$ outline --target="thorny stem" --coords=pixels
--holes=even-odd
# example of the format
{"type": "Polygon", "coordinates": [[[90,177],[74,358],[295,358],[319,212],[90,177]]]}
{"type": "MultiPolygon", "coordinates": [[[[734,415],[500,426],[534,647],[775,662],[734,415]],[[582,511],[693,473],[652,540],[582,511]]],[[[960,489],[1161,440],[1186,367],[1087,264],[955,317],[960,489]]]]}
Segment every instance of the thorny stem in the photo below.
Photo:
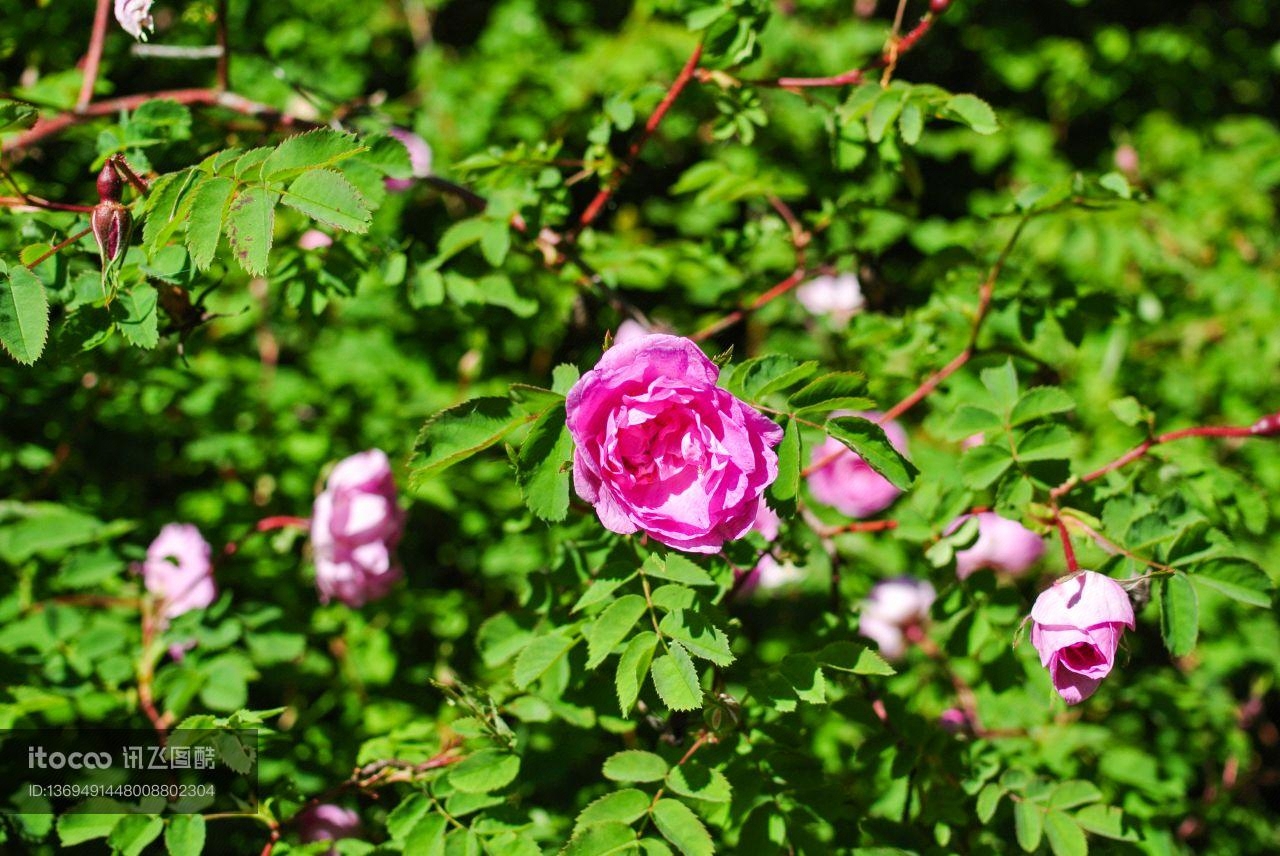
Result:
{"type": "Polygon", "coordinates": [[[116,155],[109,159],[115,169],[124,176],[124,177],[142,196],[146,197],[149,193],[149,188],[146,182],[137,175],[131,168],[123,155],[116,155]]]}
{"type": "Polygon", "coordinates": [[[75,113],[84,113],[92,100],[105,39],[109,12],[112,0],[98,0],[96,7],[89,45],[84,60],[84,75],[80,92],[75,107],[75,113]]]}

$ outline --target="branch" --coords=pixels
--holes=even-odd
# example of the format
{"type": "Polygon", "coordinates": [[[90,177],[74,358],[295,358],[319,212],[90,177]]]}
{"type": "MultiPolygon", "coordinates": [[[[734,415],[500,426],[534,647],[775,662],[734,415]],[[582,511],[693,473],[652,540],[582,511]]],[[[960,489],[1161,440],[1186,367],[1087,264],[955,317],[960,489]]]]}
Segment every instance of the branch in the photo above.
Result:
{"type": "Polygon", "coordinates": [[[642,150],[657,129],[671,107],[692,78],[701,58],[703,48],[700,41],[663,98],[649,118],[641,132],[631,145],[624,161],[617,166],[605,184],[597,193],[580,216],[578,222],[566,235],[566,240],[574,241],[579,233],[594,222],[616,191],[622,179],[631,172],[642,150]]]}
{"type": "Polygon", "coordinates": [[[226,91],[229,86],[229,75],[230,53],[227,22],[228,8],[227,0],[218,0],[216,11],[216,34],[217,44],[220,49],[217,59],[216,72],[216,88],[221,91],[226,91]]]}
{"type": "Polygon", "coordinates": [[[80,92],[75,107],[76,113],[84,113],[90,104],[98,75],[98,70],[105,40],[109,11],[112,0],[98,0],[96,7],[89,46],[84,61],[84,75],[80,92]]]}

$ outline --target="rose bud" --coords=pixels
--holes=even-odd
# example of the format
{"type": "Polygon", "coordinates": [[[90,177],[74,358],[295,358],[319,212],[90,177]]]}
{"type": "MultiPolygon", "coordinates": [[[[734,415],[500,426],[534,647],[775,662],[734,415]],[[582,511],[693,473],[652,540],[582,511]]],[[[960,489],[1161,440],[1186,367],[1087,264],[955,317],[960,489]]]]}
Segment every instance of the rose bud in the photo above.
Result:
{"type": "Polygon", "coordinates": [[[402,128],[391,128],[387,133],[403,144],[409,155],[412,179],[385,178],[383,183],[387,190],[394,192],[402,192],[413,186],[415,179],[426,177],[431,174],[433,155],[430,145],[417,134],[402,128]]]}
{"type": "Polygon", "coordinates": [[[818,316],[827,316],[838,325],[844,325],[865,306],[865,301],[858,278],[855,274],[848,273],[835,276],[819,276],[800,286],[796,292],[797,300],[812,314],[818,316]]]}
{"type": "Polygon", "coordinates": [[[1128,594],[1118,583],[1106,576],[1090,571],[1084,571],[1068,579],[1058,582],[1040,594],[1031,611],[1031,642],[1039,653],[1042,665],[1049,669],[1055,690],[1071,706],[1091,696],[1113,667],[1115,654],[1125,627],[1135,628],[1134,613],[1128,594]]]}
{"type": "Polygon", "coordinates": [[[949,708],[939,715],[939,726],[945,731],[952,734],[968,733],[972,731],[972,725],[966,713],[958,708],[949,708]]]}
{"type": "Polygon", "coordinates": [[[778,477],[777,457],[773,449],[782,439],[782,428],[716,384],[720,369],[689,339],[654,333],[613,346],[571,389],[567,398],[567,424],[575,445],[573,468],[575,491],[594,506],[604,528],[620,534],[643,532],[663,544],[688,552],[715,553],[727,541],[743,537],[754,524],[765,488],[778,477]]]}
{"type": "Polygon", "coordinates": [[[119,202],[104,201],[94,206],[90,218],[90,223],[95,240],[99,248],[104,267],[117,260],[127,247],[131,226],[131,216],[129,210],[119,202]]]}
{"type": "Polygon", "coordinates": [[[899,659],[904,655],[909,636],[914,635],[925,621],[936,595],[934,588],[929,582],[909,577],[901,577],[876,583],[862,605],[858,633],[875,641],[882,655],[888,659],[899,659]]]}
{"type": "MultiPolygon", "coordinates": [[[[300,838],[303,843],[309,843],[358,837],[363,829],[358,814],[352,810],[331,804],[322,803],[310,807],[299,813],[296,818],[300,838]]],[[[331,854],[338,853],[335,847],[327,851],[331,854]]]]}
{"type": "MultiPolygon", "coordinates": [[[[876,514],[891,505],[902,492],[872,468],[858,455],[834,438],[829,437],[812,451],[811,464],[818,467],[808,475],[808,485],[815,499],[823,504],[830,505],[849,517],[862,518],[876,514]]],[[[907,454],[907,434],[895,420],[881,425],[892,445],[901,453],[907,454]]],[[[853,414],[871,419],[879,417],[878,411],[853,414]]]]}
{"type": "Polygon", "coordinates": [[[117,20],[122,29],[131,36],[140,41],[147,41],[147,31],[154,31],[154,21],[150,13],[153,0],[115,0],[114,7],[114,13],[117,20]]]}
{"type": "Polygon", "coordinates": [[[398,506],[395,485],[387,455],[375,449],[348,457],[336,465],[328,479],[326,488],[315,500],[311,524],[311,542],[316,569],[316,582],[323,603],[335,597],[352,607],[362,606],[367,601],[383,597],[403,573],[393,553],[403,533],[405,514],[398,506]]]}
{"type": "Polygon", "coordinates": [[[1021,575],[1041,558],[1045,549],[1044,541],[1040,536],[1018,523],[991,512],[983,512],[976,515],[964,515],[953,523],[947,532],[954,532],[965,520],[976,516],[978,527],[978,537],[971,546],[955,553],[957,577],[963,580],[981,568],[989,568],[997,572],[1015,576],[1021,575]]]}
{"type": "Polygon", "coordinates": [[[212,576],[211,549],[195,525],[171,523],[163,527],[149,547],[141,569],[146,589],[160,598],[160,610],[164,619],[174,618],[191,610],[208,607],[216,598],[217,590],[212,576]]]}

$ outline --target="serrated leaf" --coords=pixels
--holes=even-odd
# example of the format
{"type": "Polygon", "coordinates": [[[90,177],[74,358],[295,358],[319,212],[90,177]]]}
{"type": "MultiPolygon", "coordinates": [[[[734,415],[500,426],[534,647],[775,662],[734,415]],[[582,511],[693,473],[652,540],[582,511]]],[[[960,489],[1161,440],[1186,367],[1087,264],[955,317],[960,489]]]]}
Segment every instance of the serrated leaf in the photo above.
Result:
{"type": "Polygon", "coordinates": [[[1210,588],[1241,602],[1265,608],[1271,606],[1273,587],[1270,578],[1262,569],[1246,559],[1234,558],[1222,558],[1210,560],[1195,566],[1195,573],[1190,577],[1193,583],[1210,588]]]}
{"type": "Polygon", "coordinates": [[[1035,426],[1016,439],[1017,456],[1020,461],[1029,462],[1048,460],[1066,460],[1072,456],[1073,438],[1066,426],[1054,423],[1035,426]]]}
{"type": "Polygon", "coordinates": [[[107,837],[121,819],[122,815],[69,812],[58,816],[56,824],[59,842],[64,847],[69,847],[94,839],[107,837]]]}
{"type": "Polygon", "coordinates": [[[324,224],[357,234],[366,232],[371,221],[371,213],[367,201],[343,175],[334,170],[309,170],[296,178],[283,193],[281,200],[284,204],[324,224]]]}
{"type": "Polygon", "coordinates": [[[1001,417],[987,409],[971,405],[961,405],[952,415],[947,427],[947,435],[950,439],[959,440],[966,439],[976,434],[985,434],[992,431],[1003,430],[1004,424],[1001,417]]]}
{"type": "Polygon", "coordinates": [[[1103,795],[1093,783],[1083,780],[1068,780],[1055,785],[1050,795],[1048,804],[1049,808],[1061,810],[1078,807],[1087,803],[1096,802],[1102,799],[1103,795]]]}
{"type": "Polygon", "coordinates": [[[868,139],[873,143],[879,143],[884,137],[886,132],[897,118],[902,108],[905,91],[900,89],[891,89],[883,92],[875,102],[867,116],[866,122],[868,139]]]}
{"type": "Polygon", "coordinates": [[[984,489],[996,481],[1014,463],[1009,451],[1005,446],[983,445],[967,450],[960,460],[960,471],[966,487],[976,490],[984,489]]]}
{"type": "Polygon", "coordinates": [[[570,636],[558,634],[549,634],[534,638],[521,652],[514,665],[513,680],[517,688],[524,689],[544,674],[574,646],[576,640],[570,636]]]}
{"type": "Polygon", "coordinates": [[[516,474],[526,505],[539,518],[552,522],[562,521],[567,515],[569,504],[569,464],[573,451],[573,442],[566,423],[565,405],[562,399],[545,412],[533,423],[516,459],[516,474]]]}
{"type": "Polygon", "coordinates": [[[783,438],[776,448],[778,472],[778,476],[768,489],[769,506],[782,517],[790,517],[795,513],[797,496],[799,492],[801,465],[801,448],[799,427],[795,421],[788,419],[785,423],[783,438]]]}
{"type": "Polygon", "coordinates": [[[1075,401],[1060,387],[1043,386],[1032,388],[1021,395],[1010,414],[1010,423],[1015,426],[1056,413],[1065,412],[1075,409],[1075,401]]]}
{"type": "Polygon", "coordinates": [[[658,636],[652,631],[642,631],[632,638],[620,657],[616,672],[615,685],[622,715],[627,716],[634,705],[649,669],[659,641],[658,636]]]}
{"type": "Polygon", "coordinates": [[[1151,418],[1151,412],[1133,396],[1127,396],[1120,399],[1114,400],[1109,403],[1109,408],[1119,421],[1130,426],[1135,426],[1143,422],[1149,422],[1151,418]]]}
{"type": "Polygon", "coordinates": [[[471,754],[464,760],[450,767],[448,775],[449,782],[455,789],[464,793],[477,794],[489,793],[502,788],[514,781],[519,772],[520,757],[511,753],[494,749],[484,749],[471,754]]]}
{"type": "Polygon", "coordinates": [[[227,219],[227,237],[237,261],[246,272],[254,276],[264,276],[267,271],[268,256],[273,242],[274,218],[274,209],[280,197],[279,193],[261,188],[249,188],[237,196],[232,202],[227,219]]]}
{"type": "Polygon", "coordinates": [[[977,818],[984,824],[989,823],[995,812],[1004,793],[1004,789],[995,783],[988,783],[979,792],[976,800],[975,811],[977,818]]]}
{"type": "Polygon", "coordinates": [[[1025,800],[1014,801],[1015,833],[1018,844],[1026,852],[1034,852],[1039,846],[1043,833],[1044,813],[1039,806],[1025,800]]]}
{"type": "Polygon", "coordinates": [[[861,407],[860,403],[865,401],[866,381],[864,374],[856,372],[832,372],[812,381],[789,397],[788,401],[789,407],[796,411],[815,410],[857,409],[861,407]]]}
{"type": "Polygon", "coordinates": [[[164,834],[165,845],[170,856],[199,856],[203,851],[206,839],[206,825],[204,816],[199,814],[176,814],[168,818],[168,824],[164,834]]]}
{"type": "Polygon", "coordinates": [[[659,630],[668,637],[677,641],[693,655],[721,666],[729,666],[734,660],[727,635],[696,611],[677,609],[668,613],[659,624],[659,630]]]}
{"type": "Polygon", "coordinates": [[[652,817],[655,825],[665,838],[669,841],[685,856],[710,856],[716,851],[710,835],[703,824],[687,806],[677,800],[671,799],[659,799],[652,809],[652,817]]]}
{"type": "Polygon", "coordinates": [[[627,788],[604,795],[587,805],[579,814],[575,821],[575,835],[583,828],[597,823],[612,822],[630,824],[645,814],[648,810],[651,800],[649,795],[637,788],[627,788]]]}
{"type": "Polygon", "coordinates": [[[162,834],[164,827],[164,821],[158,816],[130,815],[121,819],[112,830],[108,838],[108,843],[119,856],[139,856],[148,845],[162,834]]]}
{"type": "Polygon", "coordinates": [[[1083,831],[1072,817],[1060,811],[1050,810],[1045,817],[1045,834],[1054,856],[1085,856],[1088,852],[1088,843],[1083,831]]]}
{"type": "Polygon", "coordinates": [[[386,828],[393,841],[402,842],[432,807],[428,799],[423,793],[414,792],[409,794],[387,815],[386,828]]]}
{"type": "Polygon", "coordinates": [[[9,268],[0,261],[0,343],[8,354],[21,364],[32,365],[42,354],[47,338],[49,323],[49,305],[44,285],[29,269],[19,266],[9,268]]]}
{"type": "Polygon", "coordinates": [[[188,169],[162,176],[153,183],[145,205],[146,216],[143,226],[143,238],[142,247],[150,258],[181,229],[185,229],[193,198],[189,191],[198,178],[202,178],[204,174],[195,168],[188,169]]]}
{"type": "Polygon", "coordinates": [[[980,380],[991,396],[1000,411],[1009,412],[1016,403],[1019,396],[1019,389],[1016,371],[1010,359],[1000,365],[983,369],[980,373],[980,380]]]}
{"type": "Polygon", "coordinates": [[[654,660],[650,671],[656,691],[668,708],[674,711],[688,711],[698,709],[702,703],[702,692],[697,671],[688,652],[677,642],[672,642],[669,647],[669,652],[654,660]]]}
{"type": "Polygon", "coordinates": [[[873,469],[900,490],[908,490],[920,471],[893,446],[883,429],[877,424],[865,418],[849,416],[840,416],[827,420],[825,431],[857,454],[873,469]]]}
{"type": "Polygon", "coordinates": [[[193,192],[186,242],[193,263],[198,270],[208,269],[215,254],[222,231],[224,222],[229,212],[236,183],[234,179],[227,177],[214,177],[201,182],[193,192]]]}
{"type": "Polygon", "coordinates": [[[666,786],[672,793],[689,798],[714,803],[729,803],[732,798],[732,787],[726,776],[719,770],[692,760],[671,769],[666,778],[666,786]]]}
{"type": "Polygon", "coordinates": [[[648,577],[668,580],[694,586],[715,586],[715,581],[708,573],[688,559],[676,553],[670,553],[663,557],[652,555],[643,563],[642,572],[648,577]]]}
{"type": "Polygon", "coordinates": [[[262,164],[275,152],[274,147],[268,146],[250,148],[233,161],[228,164],[231,173],[236,179],[244,181],[260,180],[262,164]]]}
{"type": "Polygon", "coordinates": [[[285,180],[307,170],[331,166],[366,149],[353,135],[330,129],[320,129],[289,137],[272,150],[263,162],[262,174],[265,179],[271,181],[285,180]]]}
{"type": "Polygon", "coordinates": [[[777,354],[771,354],[742,362],[734,367],[733,373],[723,380],[723,386],[735,395],[748,401],[758,401],[766,395],[807,379],[818,367],[817,363],[812,361],[801,363],[788,356],[777,354]]]}
{"type": "Polygon", "coordinates": [[[609,757],[603,765],[603,775],[609,780],[623,782],[653,782],[662,780],[667,774],[669,767],[668,763],[659,755],[644,750],[623,750],[609,757]]]}
{"type": "Polygon", "coordinates": [[[1198,635],[1198,599],[1194,588],[1185,574],[1177,572],[1162,579],[1160,587],[1160,608],[1162,636],[1168,651],[1174,656],[1186,656],[1194,649],[1198,635]]]}
{"type": "Polygon", "coordinates": [[[404,853],[416,856],[442,856],[445,852],[445,837],[448,827],[448,819],[439,813],[425,814],[407,833],[404,842],[404,853]]]}
{"type": "Polygon", "coordinates": [[[586,827],[574,835],[568,844],[561,852],[564,856],[611,856],[615,854],[632,853],[639,849],[635,831],[625,824],[618,822],[604,822],[586,827]]]}
{"type": "Polygon", "coordinates": [[[998,131],[1000,126],[995,112],[987,102],[971,94],[957,94],[948,99],[944,106],[944,111],[947,116],[966,125],[979,134],[989,135],[998,131]]]}
{"type": "Polygon", "coordinates": [[[1124,815],[1122,810],[1116,807],[1099,804],[1095,804],[1084,807],[1075,813],[1075,820],[1086,831],[1109,838],[1119,840],[1136,840],[1137,836],[1133,831],[1124,829],[1124,815]]]}
{"type": "Polygon", "coordinates": [[[427,476],[440,471],[498,442],[507,434],[526,421],[527,417],[506,397],[486,397],[473,399],[440,412],[425,423],[418,436],[413,457],[410,462],[410,483],[416,487],[427,476]]]}
{"type": "Polygon", "coordinates": [[[619,598],[599,615],[588,634],[588,653],[587,668],[594,669],[625,639],[637,622],[647,611],[648,607],[643,597],[632,593],[619,598]]]}
{"type": "Polygon", "coordinates": [[[146,349],[154,348],[159,342],[157,306],[158,308],[158,294],[155,288],[147,284],[143,283],[134,286],[129,292],[122,293],[113,306],[112,312],[121,333],[135,347],[146,349]]]}

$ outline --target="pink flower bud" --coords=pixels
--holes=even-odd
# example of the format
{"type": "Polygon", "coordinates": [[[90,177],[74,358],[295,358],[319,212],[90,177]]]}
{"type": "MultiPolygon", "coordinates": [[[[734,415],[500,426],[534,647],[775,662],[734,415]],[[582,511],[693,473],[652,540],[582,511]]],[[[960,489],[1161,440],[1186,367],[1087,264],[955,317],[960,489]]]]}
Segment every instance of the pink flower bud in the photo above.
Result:
{"type": "Polygon", "coordinates": [[[966,733],[972,730],[972,725],[964,711],[957,708],[951,708],[942,712],[939,716],[939,724],[941,728],[949,733],[956,734],[966,733]]]}
{"type": "MultiPolygon", "coordinates": [[[[308,808],[298,814],[296,820],[300,838],[303,843],[359,837],[362,826],[357,812],[336,805],[321,803],[308,808]]],[[[329,853],[337,853],[336,849],[330,849],[329,853]]]]}
{"type": "Polygon", "coordinates": [[[188,611],[207,607],[216,599],[217,591],[212,575],[211,548],[195,525],[171,523],[163,527],[149,547],[141,569],[146,589],[160,598],[162,616],[166,619],[174,618],[188,611]]]}
{"type": "Polygon", "coordinates": [[[333,244],[333,238],[325,232],[315,229],[309,229],[302,234],[299,238],[297,244],[299,248],[305,251],[311,251],[326,248],[333,244]]]}
{"type": "MultiPolygon", "coordinates": [[[[980,568],[990,568],[995,571],[1013,576],[1021,575],[1041,558],[1045,549],[1044,539],[1017,522],[1002,517],[992,512],[983,512],[976,515],[978,526],[978,537],[970,547],[956,553],[956,571],[959,579],[965,579],[980,568]]],[[[947,533],[955,531],[966,520],[975,515],[964,515],[952,524],[947,533]]]]}
{"type": "Polygon", "coordinates": [[[1250,430],[1254,434],[1262,436],[1271,436],[1280,433],[1280,412],[1263,417],[1252,425],[1250,430]]]}
{"type": "Polygon", "coordinates": [[[131,226],[131,216],[129,210],[119,202],[105,201],[94,206],[90,218],[91,229],[105,265],[113,262],[121,256],[127,247],[131,226]]]}
{"type": "Polygon", "coordinates": [[[876,642],[882,655],[889,659],[898,659],[905,654],[908,630],[919,626],[925,622],[936,595],[934,588],[929,582],[909,577],[901,577],[876,583],[862,605],[858,632],[876,642]]]}
{"type": "MultiPolygon", "coordinates": [[[[838,440],[829,437],[812,451],[811,465],[819,467],[808,475],[808,485],[815,499],[823,504],[830,505],[849,517],[864,518],[876,514],[891,505],[902,492],[838,440]]],[[[907,436],[902,427],[894,420],[881,425],[894,448],[904,454],[907,450],[907,436]]],[[[873,420],[879,416],[878,411],[852,414],[873,420]]]]}
{"type": "Polygon", "coordinates": [[[1106,576],[1090,571],[1084,571],[1064,581],[1058,582],[1040,594],[1031,611],[1032,626],[1031,641],[1039,654],[1043,666],[1049,669],[1055,690],[1071,706],[1091,696],[1113,667],[1115,654],[1125,627],[1135,628],[1134,613],[1128,594],[1118,583],[1106,576]]]}
{"type": "Polygon", "coordinates": [[[100,172],[96,183],[100,202],[119,202],[123,190],[124,182],[112,160],[108,159],[100,172]]]}
{"type": "Polygon", "coordinates": [[[154,22],[150,12],[153,0],[115,0],[114,7],[114,14],[119,24],[124,31],[139,41],[146,41],[147,37],[146,31],[154,31],[154,22]]]}
{"type": "Polygon", "coordinates": [[[1134,176],[1139,172],[1140,164],[1139,154],[1133,146],[1126,143],[1117,147],[1114,154],[1114,164],[1119,171],[1129,176],[1134,176]]]}
{"type": "Polygon", "coordinates": [[[836,324],[843,325],[864,308],[865,300],[857,276],[851,273],[834,276],[819,276],[800,286],[796,292],[797,299],[811,314],[830,317],[836,324]]]}
{"type": "Polygon", "coordinates": [[[323,603],[335,597],[354,608],[385,595],[403,572],[393,553],[403,533],[405,514],[398,506],[395,485],[387,455],[375,449],[348,457],[335,466],[328,479],[327,486],[314,503],[311,527],[311,541],[316,569],[316,581],[323,603]]]}
{"type": "Polygon", "coordinates": [[[385,187],[391,192],[403,192],[413,186],[414,179],[426,177],[431,174],[433,155],[429,144],[417,134],[402,128],[390,128],[388,134],[401,142],[408,151],[413,179],[400,179],[388,178],[384,180],[385,187]]]}

